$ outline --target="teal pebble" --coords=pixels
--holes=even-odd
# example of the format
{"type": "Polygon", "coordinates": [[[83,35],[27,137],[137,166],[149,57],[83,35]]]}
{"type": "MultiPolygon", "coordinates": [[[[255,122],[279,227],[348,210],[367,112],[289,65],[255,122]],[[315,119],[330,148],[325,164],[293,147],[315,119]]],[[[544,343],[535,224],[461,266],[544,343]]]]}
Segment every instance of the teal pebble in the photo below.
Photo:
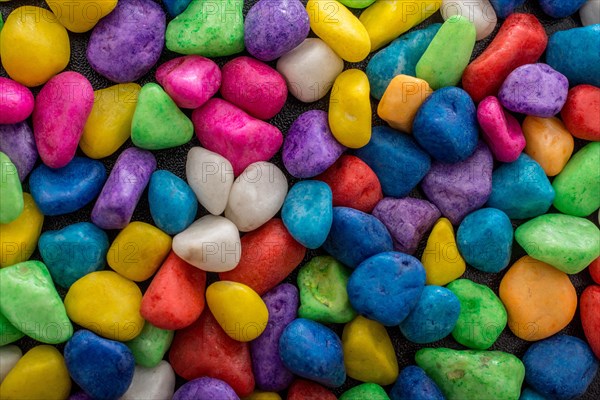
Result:
{"type": "Polygon", "coordinates": [[[196,197],[194,193],[187,183],[169,171],[163,170],[157,170],[152,175],[150,181],[148,195],[150,210],[151,215],[157,227],[166,233],[172,235],[179,233],[187,228],[194,220],[197,213],[198,205],[196,197]]]}

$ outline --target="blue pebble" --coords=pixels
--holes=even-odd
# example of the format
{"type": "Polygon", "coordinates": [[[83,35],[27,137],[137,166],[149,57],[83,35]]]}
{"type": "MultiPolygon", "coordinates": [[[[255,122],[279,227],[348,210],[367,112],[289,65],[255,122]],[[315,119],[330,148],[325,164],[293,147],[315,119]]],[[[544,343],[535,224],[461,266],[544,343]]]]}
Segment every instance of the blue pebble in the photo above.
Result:
{"type": "Polygon", "coordinates": [[[456,163],[464,160],[473,154],[478,143],[479,131],[475,106],[470,96],[462,89],[455,87],[446,87],[436,91],[426,99],[416,114],[413,126],[413,135],[419,145],[425,149],[432,157],[443,163],[456,163]]]}
{"type": "Polygon", "coordinates": [[[518,400],[547,400],[543,396],[529,388],[525,388],[521,394],[521,395],[518,400]]]}
{"type": "Polygon", "coordinates": [[[583,84],[589,84],[595,86],[600,87],[600,50],[598,49],[600,41],[600,24],[585,26],[556,32],[550,36],[546,54],[546,63],[559,72],[567,77],[571,86],[583,84]]]}
{"type": "Polygon", "coordinates": [[[279,340],[279,353],[284,366],[296,375],[315,381],[329,387],[338,387],[344,384],[346,377],[341,340],[334,332],[322,324],[301,318],[293,321],[285,328],[279,340]]]}
{"type": "Polygon", "coordinates": [[[406,254],[397,252],[385,252],[369,258],[361,263],[351,275],[347,285],[348,297],[353,308],[360,314],[370,319],[377,321],[386,326],[399,325],[417,304],[425,285],[425,269],[418,259],[406,254]]]}
{"type": "Polygon", "coordinates": [[[379,51],[371,58],[366,68],[366,72],[370,84],[371,94],[374,98],[380,100],[392,79],[396,76],[401,74],[405,75],[416,76],[416,65],[441,26],[441,24],[437,23],[430,25],[424,29],[414,31],[403,35],[393,41],[390,45],[379,51]]]}
{"type": "Polygon", "coordinates": [[[552,204],[555,196],[555,192],[542,167],[534,160],[525,154],[521,154],[515,162],[503,164],[492,173],[492,191],[487,203],[488,207],[496,208],[504,212],[510,219],[523,219],[532,218],[546,213],[552,204]]]}
{"type": "Polygon", "coordinates": [[[564,18],[573,14],[579,10],[587,0],[539,0],[540,5],[543,11],[548,15],[555,18],[564,18]]]}
{"type": "Polygon", "coordinates": [[[365,146],[355,151],[355,155],[362,159],[376,174],[381,184],[383,192],[386,196],[397,197],[405,197],[412,191],[428,172],[431,166],[430,156],[420,148],[411,137],[388,127],[378,126],[373,128],[370,142],[365,146]]]}
{"type": "Polygon", "coordinates": [[[118,399],[126,392],[132,381],[135,367],[135,361],[133,355],[127,346],[119,342],[106,339],[86,330],[81,330],[76,332],[66,345],[64,351],[64,356],[67,368],[72,379],[91,397],[95,399],[118,399]]]}
{"type": "Polygon", "coordinates": [[[484,208],[476,211],[470,214],[463,220],[458,229],[457,234],[457,242],[460,253],[468,264],[484,272],[496,273],[507,267],[510,261],[512,251],[513,235],[513,229],[512,224],[509,218],[503,211],[492,208],[484,208]]]}
{"type": "Polygon", "coordinates": [[[333,217],[332,192],[329,186],[325,182],[311,180],[297,182],[289,191],[282,208],[281,214],[283,222],[290,234],[300,243],[304,246],[311,249],[315,249],[321,246],[326,239],[331,228],[333,217]]]}
{"type": "Polygon", "coordinates": [[[547,339],[534,343],[527,351],[523,357],[523,362],[525,366],[525,382],[541,395],[549,398],[561,400],[574,399],[584,394],[598,371],[598,362],[588,344],[576,337],[565,335],[556,335],[547,339]]]}
{"type": "Polygon", "coordinates": [[[162,0],[162,1],[171,17],[174,17],[182,13],[188,6],[191,2],[193,0],[162,0]]]}
{"type": "Polygon", "coordinates": [[[76,281],[89,273],[103,269],[105,265],[105,261],[109,246],[109,241],[105,232],[92,223],[83,222],[70,225],[60,230],[44,232],[39,239],[38,246],[41,256],[56,284],[64,288],[68,288],[76,281]]]}
{"type": "Polygon", "coordinates": [[[197,214],[198,204],[196,196],[187,183],[169,171],[163,170],[157,170],[152,174],[149,185],[148,194],[150,213],[157,227],[168,234],[174,235],[182,231],[192,224],[197,214]]]}
{"type": "Polygon", "coordinates": [[[400,325],[400,329],[403,334],[409,341],[420,344],[431,343],[443,339],[451,333],[455,326],[460,313],[460,302],[456,295],[448,289],[439,286],[427,285],[424,289],[416,305],[408,316],[404,319],[400,325]]]}
{"type": "Polygon", "coordinates": [[[31,174],[29,181],[31,195],[42,213],[47,216],[54,216],[66,214],[79,210],[97,197],[101,190],[107,178],[105,167],[101,162],[83,157],[76,157],[68,164],[64,168],[52,169],[43,164],[36,168],[31,174]]]}
{"type": "Polygon", "coordinates": [[[333,220],[330,232],[323,245],[325,251],[348,267],[354,268],[367,258],[380,253],[393,250],[393,241],[385,225],[372,215],[351,208],[343,207],[333,207],[333,220]]]}
{"type": "Polygon", "coordinates": [[[514,10],[524,4],[526,0],[489,0],[496,13],[498,17],[504,19],[514,12],[514,10]]]}
{"type": "Polygon", "coordinates": [[[444,400],[445,398],[434,381],[427,376],[424,370],[416,366],[408,366],[402,370],[396,382],[392,388],[390,394],[390,400],[444,400]]]}

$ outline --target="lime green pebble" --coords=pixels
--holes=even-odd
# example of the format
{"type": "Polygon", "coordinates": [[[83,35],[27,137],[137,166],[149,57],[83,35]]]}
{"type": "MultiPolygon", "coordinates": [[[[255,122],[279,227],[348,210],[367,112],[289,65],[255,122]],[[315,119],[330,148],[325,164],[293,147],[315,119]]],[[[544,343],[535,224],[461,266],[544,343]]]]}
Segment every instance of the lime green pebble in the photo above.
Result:
{"type": "Polygon", "coordinates": [[[353,8],[361,9],[365,8],[369,6],[375,2],[375,0],[340,0],[338,1],[348,7],[353,8]]]}
{"type": "Polygon", "coordinates": [[[21,184],[16,167],[5,153],[0,152],[0,207],[0,223],[5,224],[9,223],[17,219],[22,212],[24,207],[23,194],[21,184]]]}
{"type": "Polygon", "coordinates": [[[144,367],[153,368],[157,366],[163,358],[165,353],[169,348],[173,339],[174,331],[161,329],[145,321],[144,327],[139,335],[132,340],[125,343],[133,353],[136,363],[144,367]]]}
{"type": "Polygon", "coordinates": [[[339,400],[363,400],[367,399],[372,400],[388,400],[390,399],[386,392],[380,385],[372,383],[364,383],[353,388],[343,393],[339,398],[339,400]]]}
{"type": "Polygon", "coordinates": [[[4,315],[0,313],[0,347],[18,340],[24,336],[24,334],[12,325],[8,319],[4,315]]]}

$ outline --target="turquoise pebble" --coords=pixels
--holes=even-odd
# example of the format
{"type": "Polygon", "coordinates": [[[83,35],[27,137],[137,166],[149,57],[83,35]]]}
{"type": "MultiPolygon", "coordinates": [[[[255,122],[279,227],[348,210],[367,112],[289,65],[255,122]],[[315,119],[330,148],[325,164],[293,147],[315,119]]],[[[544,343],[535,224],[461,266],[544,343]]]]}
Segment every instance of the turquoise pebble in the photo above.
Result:
{"type": "Polygon", "coordinates": [[[191,0],[162,0],[162,1],[166,8],[170,16],[174,17],[178,15],[184,11],[187,7],[190,4],[191,0]]]}
{"type": "Polygon", "coordinates": [[[198,207],[197,199],[193,191],[187,183],[169,171],[163,170],[157,170],[151,176],[148,193],[150,212],[153,219],[157,227],[168,234],[173,235],[179,233],[187,228],[195,219],[198,207]]]}
{"type": "Polygon", "coordinates": [[[533,390],[529,388],[525,388],[521,394],[521,395],[518,400],[547,400],[543,396],[533,390]]]}

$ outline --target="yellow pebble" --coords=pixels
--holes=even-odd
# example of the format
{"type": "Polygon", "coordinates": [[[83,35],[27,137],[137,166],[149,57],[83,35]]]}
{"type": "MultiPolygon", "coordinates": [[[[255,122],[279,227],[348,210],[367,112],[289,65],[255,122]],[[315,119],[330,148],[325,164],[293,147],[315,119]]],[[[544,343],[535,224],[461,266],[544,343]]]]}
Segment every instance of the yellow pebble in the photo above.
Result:
{"type": "Polygon", "coordinates": [[[524,121],[522,128],[526,141],[525,152],[541,165],[547,176],[555,176],[561,172],[573,153],[574,147],[574,141],[573,137],[562,122],[557,117],[543,118],[531,116],[527,116],[524,121]]]}
{"type": "Polygon", "coordinates": [[[71,380],[63,356],[57,349],[52,346],[46,345],[41,345],[31,349],[22,357],[8,374],[0,386],[0,398],[4,400],[60,400],[68,398],[71,390],[71,380]]]}
{"type": "Polygon", "coordinates": [[[360,148],[366,145],[370,141],[371,135],[371,117],[370,88],[367,76],[363,71],[356,69],[350,69],[341,73],[336,79],[333,86],[330,98],[329,113],[328,117],[330,128],[335,138],[342,144],[350,148],[360,148]]]}
{"type": "Polygon", "coordinates": [[[139,282],[146,280],[154,274],[168,254],[171,248],[171,237],[157,228],[149,224],[141,222],[131,222],[118,234],[108,251],[107,256],[107,261],[110,267],[118,273],[128,279],[139,282]]]}
{"type": "Polygon", "coordinates": [[[8,16],[0,36],[0,51],[2,64],[9,76],[14,80],[30,87],[41,85],[66,67],[70,57],[70,41],[66,30],[50,11],[35,6],[24,6],[16,9],[8,16]]]}
{"type": "Polygon", "coordinates": [[[368,32],[358,18],[343,5],[337,1],[327,0],[309,0],[306,6],[310,21],[310,26],[313,32],[326,43],[343,59],[350,62],[359,62],[365,59],[371,50],[371,46],[368,32]]]}
{"type": "Polygon", "coordinates": [[[207,288],[206,295],[206,301],[210,310],[219,324],[228,335],[235,340],[243,342],[247,342],[255,339],[263,332],[267,325],[269,315],[267,307],[259,295],[252,289],[244,284],[228,281],[220,281],[212,284],[207,288]]]}
{"type": "Polygon", "coordinates": [[[133,282],[112,271],[98,271],[86,275],[74,283],[70,288],[65,298],[64,302],[67,314],[72,321],[106,338],[119,341],[129,341],[138,336],[144,325],[144,321],[139,312],[142,298],[142,294],[138,286],[133,282]]]}
{"type": "Polygon", "coordinates": [[[83,152],[90,158],[98,159],[110,156],[117,151],[130,136],[132,119],[136,107],[138,95],[141,88],[136,82],[116,85],[103,89],[94,92],[94,105],[85,125],[79,145],[83,152]]]}
{"type": "Polygon", "coordinates": [[[46,0],[46,2],[61,24],[70,31],[78,33],[86,32],[92,29],[100,19],[109,14],[117,6],[117,0],[46,0]]]}
{"type": "Polygon", "coordinates": [[[360,20],[365,27],[369,35],[371,44],[371,51],[374,51],[382,47],[431,16],[441,7],[441,0],[433,1],[393,0],[386,0],[384,1],[376,1],[361,13],[360,20]]]}
{"type": "Polygon", "coordinates": [[[427,241],[427,244],[422,256],[421,261],[426,271],[426,285],[434,285],[443,286],[459,278],[465,271],[466,265],[464,260],[459,253],[452,225],[447,218],[440,218],[435,224],[427,241]]]}
{"type": "Polygon", "coordinates": [[[243,396],[242,400],[282,400],[278,393],[273,392],[269,392],[255,391],[250,396],[244,397],[243,396]]]}
{"type": "Polygon", "coordinates": [[[17,219],[7,224],[0,224],[0,267],[5,267],[29,260],[35,249],[41,232],[44,219],[43,215],[38,208],[30,194],[23,192],[24,207],[23,211],[17,219]]]}
{"type": "Polygon", "coordinates": [[[414,119],[419,108],[422,104],[433,92],[428,83],[421,79],[405,75],[398,75],[392,79],[380,101],[377,112],[380,118],[384,120],[393,128],[404,132],[411,133],[414,119]]]}
{"type": "Polygon", "coordinates": [[[377,322],[359,316],[344,326],[342,341],[346,370],[349,377],[364,382],[376,383],[383,386],[391,384],[398,378],[398,364],[393,345],[384,326],[377,322]]]}

